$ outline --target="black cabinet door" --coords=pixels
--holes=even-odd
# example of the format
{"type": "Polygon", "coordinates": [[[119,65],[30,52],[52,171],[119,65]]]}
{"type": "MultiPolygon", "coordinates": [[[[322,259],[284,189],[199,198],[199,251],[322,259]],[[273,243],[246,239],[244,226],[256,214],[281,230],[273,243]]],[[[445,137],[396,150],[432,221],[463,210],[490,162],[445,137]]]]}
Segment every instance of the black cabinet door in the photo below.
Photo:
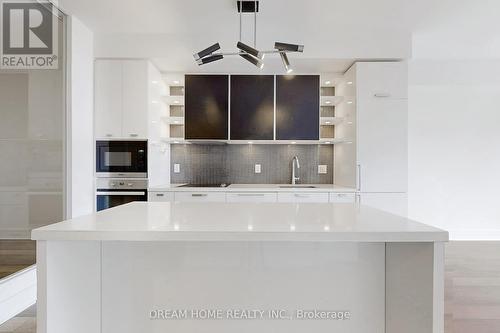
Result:
{"type": "Polygon", "coordinates": [[[320,89],[318,75],[299,75],[295,76],[276,76],[276,140],[319,140],[319,129],[320,97],[319,93],[320,89]]]}
{"type": "Polygon", "coordinates": [[[228,139],[228,75],[185,75],[185,139],[199,139],[224,140],[228,139]]]}
{"type": "Polygon", "coordinates": [[[270,75],[232,75],[230,92],[231,96],[230,121],[230,136],[231,140],[273,140],[274,134],[274,76],[270,75]]]}

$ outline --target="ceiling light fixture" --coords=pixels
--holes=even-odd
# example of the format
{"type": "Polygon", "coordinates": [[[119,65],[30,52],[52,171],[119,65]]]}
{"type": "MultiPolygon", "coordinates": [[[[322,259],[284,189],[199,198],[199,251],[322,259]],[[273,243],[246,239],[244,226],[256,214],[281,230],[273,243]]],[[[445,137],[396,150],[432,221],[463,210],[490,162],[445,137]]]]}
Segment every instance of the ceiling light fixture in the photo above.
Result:
{"type": "Polygon", "coordinates": [[[205,64],[219,60],[223,59],[223,55],[219,54],[215,55],[212,55],[202,58],[198,60],[197,61],[198,65],[202,65],[205,64]]]}
{"type": "Polygon", "coordinates": [[[254,48],[243,43],[239,41],[237,44],[237,48],[246,53],[252,55],[252,56],[261,60],[264,58],[264,53],[261,52],[254,48]]]}
{"type": "Polygon", "coordinates": [[[249,54],[243,53],[245,54],[240,54],[240,56],[254,65],[261,69],[264,67],[264,63],[259,59],[254,57],[249,54]]]}
{"type": "Polygon", "coordinates": [[[287,56],[286,53],[282,52],[280,52],[280,55],[285,69],[287,73],[291,73],[293,70],[290,66],[290,64],[287,56]]]}
{"type": "Polygon", "coordinates": [[[304,46],[302,45],[292,44],[279,42],[275,42],[275,44],[274,48],[281,51],[298,52],[303,52],[304,46]]]}
{"type": "Polygon", "coordinates": [[[207,48],[193,55],[194,58],[197,62],[203,58],[208,56],[212,54],[214,52],[220,49],[220,47],[219,43],[215,43],[207,48]]]}
{"type": "Polygon", "coordinates": [[[279,53],[285,69],[287,73],[291,73],[293,70],[291,67],[286,53],[303,52],[304,45],[294,44],[279,42],[275,42],[274,49],[263,51],[257,49],[257,14],[259,11],[259,1],[237,1],[237,8],[239,15],[239,40],[236,45],[238,50],[237,52],[217,52],[220,48],[219,42],[199,52],[194,54],[194,58],[198,65],[202,65],[223,59],[226,56],[231,56],[238,55],[240,56],[260,69],[262,69],[264,65],[263,61],[265,54],[274,54],[279,53]],[[249,13],[254,15],[254,31],[253,46],[250,46],[242,42],[242,13],[249,13]]]}

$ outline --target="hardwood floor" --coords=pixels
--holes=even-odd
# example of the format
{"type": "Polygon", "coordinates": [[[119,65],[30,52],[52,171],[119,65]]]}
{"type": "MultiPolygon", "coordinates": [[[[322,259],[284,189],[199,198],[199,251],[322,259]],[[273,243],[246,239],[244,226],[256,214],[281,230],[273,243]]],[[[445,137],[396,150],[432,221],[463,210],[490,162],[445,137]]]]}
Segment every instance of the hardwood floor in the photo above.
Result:
{"type": "Polygon", "coordinates": [[[11,319],[0,326],[0,333],[36,333],[36,304],[18,315],[14,318],[11,319]]]}
{"type": "Polygon", "coordinates": [[[0,240],[0,279],[6,276],[23,269],[34,264],[36,260],[36,245],[35,241],[27,240],[0,240]]]}
{"type": "Polygon", "coordinates": [[[500,333],[500,242],[450,242],[446,248],[445,297],[445,333],[500,333]]]}
{"type": "MultiPolygon", "coordinates": [[[[500,333],[500,242],[451,242],[446,245],[445,288],[445,333],[500,333]]],[[[0,326],[0,333],[34,333],[36,328],[35,311],[31,309],[21,314],[0,326]]]]}

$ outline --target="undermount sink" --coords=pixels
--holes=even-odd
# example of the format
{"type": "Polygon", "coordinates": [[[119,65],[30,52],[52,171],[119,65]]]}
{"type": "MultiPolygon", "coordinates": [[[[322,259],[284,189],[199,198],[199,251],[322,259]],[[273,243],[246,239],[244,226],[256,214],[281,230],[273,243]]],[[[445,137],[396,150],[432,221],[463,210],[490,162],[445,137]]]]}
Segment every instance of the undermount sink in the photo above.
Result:
{"type": "Polygon", "coordinates": [[[278,187],[283,188],[316,188],[316,186],[310,185],[281,185],[278,187]]]}

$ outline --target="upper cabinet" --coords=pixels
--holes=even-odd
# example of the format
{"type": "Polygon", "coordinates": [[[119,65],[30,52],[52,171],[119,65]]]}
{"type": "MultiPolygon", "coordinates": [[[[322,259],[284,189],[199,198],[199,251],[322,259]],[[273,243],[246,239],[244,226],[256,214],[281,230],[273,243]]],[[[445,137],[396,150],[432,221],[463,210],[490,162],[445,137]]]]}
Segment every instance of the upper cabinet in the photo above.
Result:
{"type": "Polygon", "coordinates": [[[185,139],[190,140],[196,139],[219,140],[228,140],[228,115],[229,93],[229,75],[185,75],[185,139]]]}
{"type": "Polygon", "coordinates": [[[356,62],[357,75],[357,79],[356,77],[358,98],[363,99],[367,98],[372,99],[407,99],[408,95],[408,81],[407,66],[405,62],[356,62]]]}
{"type": "Polygon", "coordinates": [[[320,95],[319,75],[310,75],[282,76],[278,75],[276,78],[276,140],[319,140],[320,95]]]}
{"type": "Polygon", "coordinates": [[[231,100],[230,105],[230,140],[273,140],[274,134],[274,75],[232,75],[230,89],[231,100]]]}
{"type": "Polygon", "coordinates": [[[147,138],[148,102],[148,63],[144,60],[99,60],[95,61],[95,134],[96,138],[147,138]]]}

